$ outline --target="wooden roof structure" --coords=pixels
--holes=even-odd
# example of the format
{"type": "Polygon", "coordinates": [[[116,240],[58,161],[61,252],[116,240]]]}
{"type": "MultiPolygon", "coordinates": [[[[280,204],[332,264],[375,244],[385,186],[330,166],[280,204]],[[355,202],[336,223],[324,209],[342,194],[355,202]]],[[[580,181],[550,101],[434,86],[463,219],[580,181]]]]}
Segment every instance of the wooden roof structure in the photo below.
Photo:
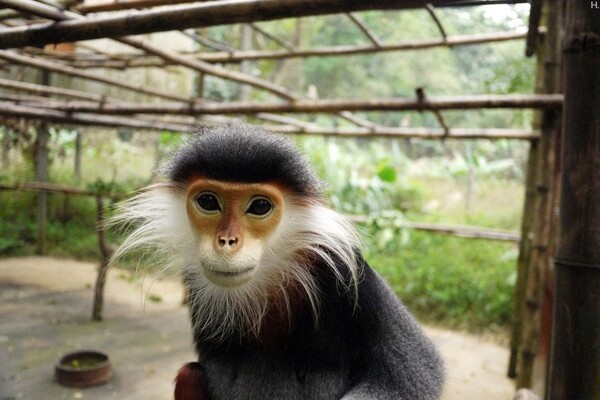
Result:
{"type": "MultiPolygon", "coordinates": [[[[33,83],[0,80],[0,88],[11,93],[0,96],[0,117],[38,119],[61,124],[115,126],[180,131],[187,131],[191,125],[210,123],[208,116],[247,115],[262,121],[269,128],[282,132],[353,136],[475,138],[509,138],[531,140],[539,136],[537,131],[518,129],[460,129],[446,126],[440,111],[470,108],[560,108],[563,99],[560,94],[487,95],[438,98],[415,95],[414,99],[399,98],[347,99],[314,99],[240,70],[235,65],[247,61],[381,53],[526,39],[527,33],[513,31],[448,37],[435,11],[435,7],[455,7],[503,3],[520,3],[524,0],[496,1],[435,0],[375,1],[230,0],[201,2],[189,0],[60,0],[0,0],[5,9],[0,15],[0,60],[6,65],[22,65],[152,96],[161,102],[139,103],[33,83]],[[91,68],[122,69],[162,67],[178,65],[196,72],[239,84],[261,92],[265,102],[215,102],[133,84],[105,77],[91,68]],[[261,28],[256,22],[293,17],[306,17],[334,13],[347,17],[365,36],[367,44],[330,46],[317,48],[297,49],[261,28]],[[378,37],[359,17],[357,10],[426,8],[441,32],[438,38],[390,43],[378,37]],[[198,33],[197,28],[247,22],[251,28],[280,46],[280,50],[237,49],[229,45],[216,43],[198,33]],[[367,111],[398,111],[403,110],[435,112],[440,128],[406,128],[381,126],[352,114],[367,111]],[[135,53],[113,54],[97,49],[67,53],[53,51],[47,44],[80,41],[107,37],[135,49],[135,53]],[[173,30],[192,38],[201,45],[198,52],[176,52],[131,35],[173,30]],[[281,113],[291,114],[327,113],[351,122],[355,126],[339,128],[321,126],[288,116],[282,119],[281,113]]],[[[77,42],[82,48],[86,42],[77,42]]]]}
{"type": "Polygon", "coordinates": [[[519,360],[519,386],[531,386],[534,364],[545,373],[551,347],[553,360],[549,375],[548,398],[592,400],[600,396],[600,303],[597,296],[600,291],[600,139],[600,11],[580,0],[530,0],[529,31],[459,36],[448,35],[435,9],[443,8],[526,2],[522,0],[214,0],[0,0],[0,69],[20,65],[146,95],[154,101],[141,102],[49,85],[49,79],[39,83],[0,79],[0,118],[5,122],[16,119],[61,124],[187,131],[190,125],[213,123],[234,115],[246,115],[279,132],[361,137],[481,138],[507,138],[531,141],[528,186],[520,248],[516,311],[521,316],[513,337],[511,372],[514,376],[519,360]],[[314,99],[233,66],[246,61],[366,54],[478,44],[508,40],[526,40],[526,55],[538,54],[538,87],[535,93],[505,96],[495,95],[432,97],[417,89],[414,98],[314,99]],[[261,92],[261,101],[208,101],[199,96],[189,96],[106,77],[95,69],[140,69],[175,65],[261,92]],[[336,13],[352,22],[362,33],[367,44],[298,49],[262,28],[258,22],[287,18],[305,18],[336,13]],[[400,10],[417,8],[426,9],[439,29],[439,37],[395,43],[379,37],[361,20],[361,10],[400,10]],[[539,110],[534,129],[460,129],[448,126],[442,115],[446,109],[526,108],[539,110]],[[243,23],[280,47],[276,50],[240,49],[204,36],[198,28],[243,23]],[[433,112],[440,127],[386,127],[355,114],[366,111],[401,111],[433,112]],[[135,35],[175,30],[198,43],[198,52],[181,52],[162,47],[135,35]],[[109,38],[136,50],[121,55],[86,46],[85,40],[109,38]],[[296,118],[296,114],[324,113],[350,122],[350,126],[330,127],[296,118]],[[75,41],[83,51],[63,53],[46,45],[75,41]],[[548,295],[546,285],[553,282],[556,255],[556,291],[548,295]],[[543,335],[553,323],[553,344],[543,335]],[[555,295],[556,310],[543,314],[555,295]],[[555,213],[560,199],[560,229],[555,213]],[[564,78],[565,96],[562,95],[561,74],[564,78]],[[540,32],[541,20],[549,30],[540,32]],[[566,132],[560,147],[562,129],[566,132]]]}

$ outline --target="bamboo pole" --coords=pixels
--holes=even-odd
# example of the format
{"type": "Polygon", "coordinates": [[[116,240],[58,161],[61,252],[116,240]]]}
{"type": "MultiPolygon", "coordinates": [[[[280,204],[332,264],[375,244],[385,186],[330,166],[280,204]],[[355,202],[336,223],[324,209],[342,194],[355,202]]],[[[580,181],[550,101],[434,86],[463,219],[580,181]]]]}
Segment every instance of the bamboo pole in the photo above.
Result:
{"type": "Polygon", "coordinates": [[[199,102],[185,104],[171,103],[147,103],[143,104],[128,102],[122,102],[118,104],[71,101],[66,102],[56,100],[48,101],[45,107],[72,112],[83,112],[120,115],[126,115],[143,113],[158,114],[180,114],[184,115],[229,114],[286,113],[327,113],[345,111],[421,111],[507,108],[514,109],[528,108],[545,109],[559,109],[562,104],[562,94],[549,94],[547,95],[484,95],[437,97],[432,97],[421,100],[416,100],[404,98],[379,98],[364,100],[330,99],[320,100],[299,100],[291,103],[275,102],[231,102],[227,103],[207,102],[199,102]]]}
{"type": "MultiPolygon", "coordinates": [[[[527,236],[529,241],[529,265],[527,265],[524,302],[520,304],[523,321],[516,382],[518,388],[525,387],[534,389],[537,394],[544,395],[546,372],[549,360],[550,326],[545,326],[544,310],[550,308],[545,290],[548,281],[555,247],[555,232],[556,186],[555,172],[557,168],[556,151],[560,136],[560,114],[555,110],[544,110],[535,114],[534,128],[542,129],[538,143],[534,189],[534,201],[532,210],[533,218],[531,229],[527,236]]],[[[548,29],[538,49],[538,79],[536,91],[543,93],[560,93],[560,34],[561,19],[559,0],[549,0],[545,3],[544,18],[548,29]]]]}
{"type": "Polygon", "coordinates": [[[346,111],[342,111],[337,114],[337,116],[351,122],[352,123],[357,126],[367,128],[374,129],[381,126],[371,121],[370,120],[359,117],[351,113],[346,111]]]}
{"type": "MultiPolygon", "coordinates": [[[[32,84],[22,84],[21,82],[7,81],[9,83],[5,86],[15,90],[32,91],[37,93],[61,95],[67,97],[86,98],[100,103],[106,101],[116,104],[120,104],[119,100],[99,95],[89,94],[84,92],[48,87],[48,90],[44,90],[44,86],[32,84]]],[[[43,109],[47,101],[47,97],[29,95],[11,94],[0,93],[0,100],[8,101],[12,101],[19,105],[27,107],[34,107],[43,109]]],[[[162,116],[150,117],[137,114],[133,116],[135,120],[144,121],[151,123],[155,122],[163,127],[171,123],[177,126],[183,127],[188,121],[182,121],[177,117],[168,118],[162,114],[162,116]]],[[[0,88],[4,85],[0,78],[0,88]]]]}
{"type": "Polygon", "coordinates": [[[507,129],[451,128],[447,131],[439,128],[427,128],[423,127],[409,128],[395,128],[375,126],[376,127],[343,127],[335,128],[305,125],[307,126],[263,125],[264,128],[278,133],[345,137],[368,138],[408,138],[431,139],[482,139],[493,140],[502,139],[525,140],[537,140],[539,136],[539,132],[528,130],[507,129]]]}
{"type": "MultiPolygon", "coordinates": [[[[49,131],[48,121],[42,121],[37,128],[37,134],[35,144],[35,163],[36,179],[45,183],[48,179],[49,161],[49,153],[48,144],[50,132],[49,131]]],[[[46,251],[46,232],[48,213],[48,200],[45,192],[39,192],[37,202],[37,230],[36,253],[42,256],[46,251]]],[[[50,73],[47,71],[42,71],[41,78],[41,84],[47,86],[50,84],[50,73]]]]}
{"type": "Polygon", "coordinates": [[[19,105],[9,102],[0,102],[0,116],[14,117],[46,121],[57,123],[77,125],[95,126],[124,127],[153,130],[165,130],[177,132],[190,132],[191,125],[170,123],[165,123],[155,120],[151,121],[132,118],[123,118],[101,115],[92,115],[81,113],[72,113],[63,111],[51,110],[28,106],[19,105]]]}
{"type": "MultiPolygon", "coordinates": [[[[275,43],[290,52],[295,50],[295,46],[292,45],[279,38],[263,29],[255,23],[250,23],[249,26],[255,31],[260,34],[267,39],[275,43]]],[[[242,48],[242,52],[244,50],[248,51],[248,48],[242,48]]]]}
{"type": "Polygon", "coordinates": [[[96,1],[86,1],[84,3],[74,7],[75,10],[84,14],[91,13],[109,11],[126,10],[133,9],[150,8],[160,6],[191,3],[199,0],[98,0],[96,1]]]}
{"type": "Polygon", "coordinates": [[[358,17],[352,13],[345,13],[349,18],[361,31],[369,40],[375,47],[379,48],[382,44],[380,40],[375,33],[371,31],[365,23],[358,17]]]}
{"type": "MultiPolygon", "coordinates": [[[[309,125],[300,126],[281,125],[264,125],[265,129],[287,134],[326,135],[330,136],[371,138],[380,137],[396,137],[430,139],[485,139],[494,140],[503,139],[526,140],[537,140],[539,133],[531,130],[508,129],[450,128],[447,133],[444,129],[428,128],[393,128],[376,126],[372,127],[362,127],[334,128],[309,125]]],[[[14,117],[37,120],[44,120],[63,124],[97,126],[124,127],[153,130],[167,130],[175,132],[191,132],[193,126],[198,126],[199,124],[190,125],[144,119],[125,118],[103,115],[67,112],[36,107],[15,104],[8,102],[0,102],[0,116],[14,117]]],[[[277,122],[289,123],[289,121],[278,120],[277,122]]]]}
{"type": "Polygon", "coordinates": [[[444,41],[446,40],[448,36],[445,30],[441,21],[436,14],[434,6],[432,4],[428,3],[425,7],[431,17],[436,25],[444,41]]]}
{"type": "MultiPolygon", "coordinates": [[[[538,29],[540,22],[543,4],[543,0],[531,0],[531,4],[530,8],[528,28],[526,40],[526,48],[525,55],[528,57],[532,56],[535,52],[537,48],[538,42],[538,29]]],[[[551,30],[555,27],[550,27],[551,30]]]]}
{"type": "Polygon", "coordinates": [[[9,155],[11,146],[11,141],[12,131],[8,127],[4,127],[3,132],[2,138],[2,142],[1,159],[0,164],[3,170],[8,170],[10,163],[9,155]]]}
{"type": "Polygon", "coordinates": [[[79,128],[76,132],[74,153],[74,177],[76,182],[80,182],[81,178],[82,154],[82,134],[79,128]]]}
{"type": "Polygon", "coordinates": [[[283,18],[302,17],[366,10],[383,9],[397,9],[420,8],[429,3],[433,5],[447,3],[447,0],[405,0],[401,1],[375,0],[366,1],[352,0],[225,0],[187,5],[177,5],[154,9],[94,17],[87,17],[81,20],[72,20],[26,27],[8,28],[0,31],[0,48],[16,48],[28,45],[38,46],[47,44],[103,38],[109,38],[163,31],[187,29],[229,24],[274,20],[283,18]]]}
{"type": "Polygon", "coordinates": [[[530,236],[533,224],[536,192],[536,168],[539,155],[538,146],[538,141],[531,141],[528,156],[528,160],[525,187],[525,200],[523,206],[523,210],[521,224],[521,240],[519,246],[519,254],[517,264],[517,277],[515,285],[515,291],[513,299],[514,305],[514,309],[512,317],[512,327],[510,343],[510,352],[508,372],[508,377],[513,378],[517,378],[517,368],[519,361],[519,349],[521,345],[523,330],[526,295],[529,268],[531,257],[531,240],[530,236]]]}
{"type": "Polygon", "coordinates": [[[83,71],[39,58],[17,54],[16,52],[4,50],[0,50],[0,59],[11,61],[20,64],[39,68],[43,70],[61,73],[67,75],[91,80],[140,93],[146,94],[166,99],[182,102],[190,102],[194,101],[193,99],[179,96],[166,92],[150,89],[144,83],[137,86],[126,83],[121,80],[108,78],[101,75],[83,71]]]}
{"type": "Polygon", "coordinates": [[[110,261],[111,253],[106,243],[105,232],[104,205],[102,196],[98,195],[96,196],[97,212],[97,223],[98,243],[101,256],[101,261],[96,281],[94,292],[94,298],[92,310],[92,321],[103,321],[104,290],[110,261]]]}
{"type": "Polygon", "coordinates": [[[40,85],[32,83],[11,80],[0,78],[0,87],[20,91],[30,92],[39,94],[54,95],[93,101],[100,102],[108,101],[117,102],[118,100],[104,95],[100,95],[76,90],[40,85]]]}
{"type": "Polygon", "coordinates": [[[555,264],[556,270],[552,352],[548,400],[596,400],[600,398],[600,224],[600,93],[600,20],[597,10],[590,8],[590,2],[566,1],[565,28],[563,45],[565,96],[563,119],[564,139],[562,145],[562,173],[560,211],[560,238],[555,264]]]}
{"type": "MultiPolygon", "coordinates": [[[[407,222],[402,223],[402,228],[417,230],[469,239],[480,239],[501,241],[516,242],[520,242],[520,235],[515,232],[495,229],[491,229],[472,226],[440,224],[423,222],[407,222]]],[[[370,217],[361,215],[352,215],[348,218],[355,223],[365,223],[369,221],[370,217]]]]}
{"type": "MultiPolygon", "coordinates": [[[[37,135],[35,144],[36,178],[40,181],[46,181],[48,178],[48,142],[49,136],[48,125],[45,123],[41,123],[37,129],[37,135]]],[[[47,195],[43,192],[38,193],[36,221],[37,229],[36,252],[38,255],[42,255],[46,253],[46,232],[48,208],[47,195]]]]}
{"type": "MultiPolygon", "coordinates": [[[[128,10],[131,9],[148,8],[167,5],[191,3],[199,0],[98,0],[90,2],[86,1],[85,3],[74,7],[74,9],[83,13],[88,13],[106,11],[128,10]]],[[[511,4],[526,3],[528,0],[492,0],[470,1],[463,1],[455,2],[451,1],[440,2],[435,6],[440,7],[450,7],[473,6],[495,4],[511,4]]],[[[407,2],[407,8],[413,7],[407,2]]],[[[417,5],[412,8],[420,8],[417,5]]]]}
{"type": "Polygon", "coordinates": [[[110,192],[101,192],[89,190],[86,190],[74,187],[44,182],[32,181],[34,182],[29,182],[14,184],[0,184],[0,190],[21,191],[35,192],[58,193],[69,195],[84,196],[88,196],[95,197],[99,195],[115,200],[119,200],[125,197],[125,194],[110,192]]]}
{"type": "MultiPolygon", "coordinates": [[[[526,37],[526,33],[518,32],[499,32],[493,33],[470,35],[461,35],[449,36],[445,39],[431,39],[417,40],[391,44],[380,44],[380,47],[369,45],[345,45],[308,49],[296,49],[292,51],[284,50],[262,50],[244,51],[238,50],[214,52],[200,52],[189,54],[190,56],[211,63],[237,63],[250,60],[271,60],[293,58],[324,57],[333,56],[345,56],[376,53],[381,52],[424,50],[439,47],[451,47],[500,42],[504,41],[521,40],[526,37]]],[[[121,54],[122,60],[102,59],[97,58],[93,59],[73,59],[72,55],[63,55],[58,56],[74,67],[81,68],[116,68],[116,69],[172,65],[174,63],[155,57],[142,57],[134,55],[121,54]]]]}

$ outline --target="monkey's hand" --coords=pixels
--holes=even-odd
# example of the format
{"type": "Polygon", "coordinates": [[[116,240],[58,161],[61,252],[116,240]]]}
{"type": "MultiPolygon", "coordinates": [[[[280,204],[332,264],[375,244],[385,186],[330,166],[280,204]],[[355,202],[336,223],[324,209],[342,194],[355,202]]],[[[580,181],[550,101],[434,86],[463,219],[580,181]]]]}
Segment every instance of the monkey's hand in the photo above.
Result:
{"type": "Polygon", "coordinates": [[[175,380],[175,385],[174,396],[175,400],[208,400],[206,377],[205,371],[201,364],[197,362],[192,362],[183,366],[179,371],[175,380]]]}

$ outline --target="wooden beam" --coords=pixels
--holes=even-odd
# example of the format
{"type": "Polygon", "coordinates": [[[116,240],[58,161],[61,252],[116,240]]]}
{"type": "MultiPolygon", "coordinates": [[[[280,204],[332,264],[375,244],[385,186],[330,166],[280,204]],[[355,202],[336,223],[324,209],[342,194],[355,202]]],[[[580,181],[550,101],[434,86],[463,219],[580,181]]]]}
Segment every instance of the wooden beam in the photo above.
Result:
{"type": "MultiPolygon", "coordinates": [[[[104,38],[111,38],[155,32],[231,24],[273,20],[285,18],[312,16],[366,10],[419,8],[428,3],[435,5],[439,3],[455,3],[452,1],[426,0],[372,0],[368,1],[354,0],[225,0],[192,4],[169,6],[163,8],[89,17],[79,20],[71,20],[25,27],[8,28],[0,31],[0,48],[16,48],[30,45],[39,46],[47,44],[104,38]]],[[[0,5],[8,4],[0,0],[0,5]]]]}
{"type": "Polygon", "coordinates": [[[539,33],[538,31],[541,17],[543,1],[541,0],[531,0],[527,35],[526,42],[526,47],[525,54],[528,58],[533,55],[537,49],[539,33]]]}
{"type": "Polygon", "coordinates": [[[164,123],[157,121],[140,120],[135,118],[127,117],[129,118],[100,115],[94,115],[79,113],[73,113],[61,111],[44,109],[35,107],[19,105],[11,102],[0,102],[0,116],[9,117],[39,120],[57,123],[78,125],[95,126],[124,127],[153,130],[166,130],[180,132],[188,132],[190,129],[190,125],[170,123],[164,123]]]}
{"type": "Polygon", "coordinates": [[[26,82],[22,82],[0,78],[0,87],[20,91],[59,96],[74,98],[99,102],[110,101],[117,102],[118,100],[107,96],[63,88],[47,86],[26,82]]]}
{"type": "Polygon", "coordinates": [[[75,68],[48,61],[41,58],[22,55],[12,51],[4,50],[0,50],[0,59],[6,60],[20,64],[26,65],[49,71],[58,72],[66,75],[78,77],[91,80],[126,89],[133,91],[137,93],[142,93],[167,99],[183,102],[193,102],[195,99],[175,95],[171,93],[150,89],[146,85],[142,84],[135,86],[117,79],[112,79],[101,75],[79,70],[75,68]]]}
{"type": "MultiPolygon", "coordinates": [[[[180,4],[191,3],[199,0],[97,0],[95,1],[86,1],[85,4],[79,5],[73,8],[81,13],[88,13],[106,11],[126,10],[133,9],[148,8],[160,6],[180,4]]],[[[436,7],[450,7],[473,6],[495,4],[510,4],[527,3],[529,0],[503,0],[457,1],[449,0],[445,1],[436,2],[436,7]]]]}
{"type": "Polygon", "coordinates": [[[85,3],[74,7],[73,9],[84,14],[91,13],[109,11],[136,9],[149,8],[161,6],[167,6],[171,5],[192,3],[199,0],[99,0],[93,1],[85,1],[85,3]]]}
{"type": "Polygon", "coordinates": [[[255,23],[250,23],[249,26],[258,33],[265,37],[267,39],[273,42],[282,47],[288,51],[293,51],[296,49],[291,44],[287,43],[283,40],[265,30],[255,23]]]}
{"type": "Polygon", "coordinates": [[[381,41],[374,32],[369,29],[368,26],[355,15],[352,13],[345,13],[351,20],[361,31],[371,42],[375,47],[381,47],[382,44],[381,41]]]}
{"type": "Polygon", "coordinates": [[[335,128],[316,126],[300,126],[296,124],[291,126],[279,125],[275,126],[263,125],[264,128],[275,132],[292,134],[347,137],[366,138],[407,138],[430,139],[485,139],[490,140],[507,139],[531,141],[539,139],[539,132],[531,130],[507,129],[469,128],[451,128],[447,131],[439,128],[418,127],[410,128],[380,127],[341,127],[335,128]]]}
{"type": "MultiPolygon", "coordinates": [[[[403,228],[424,231],[458,237],[473,239],[480,239],[515,242],[519,242],[521,236],[516,232],[472,226],[440,224],[424,222],[404,222],[402,225],[403,228]]],[[[357,215],[352,215],[348,217],[352,222],[359,223],[365,223],[369,221],[369,216],[357,215]]]]}
{"type": "MultiPolygon", "coordinates": [[[[445,39],[429,39],[410,41],[401,43],[373,45],[346,45],[325,47],[310,49],[297,49],[292,51],[284,50],[242,51],[238,50],[215,52],[202,52],[189,55],[210,63],[237,63],[249,60],[266,60],[296,58],[342,56],[398,51],[423,50],[439,47],[450,47],[498,42],[525,39],[526,33],[520,32],[498,32],[492,33],[469,35],[461,35],[449,36],[445,39]]],[[[123,60],[94,59],[90,60],[70,59],[70,55],[61,55],[60,58],[68,62],[73,66],[79,68],[116,68],[120,69],[127,68],[172,65],[173,63],[155,57],[151,58],[122,54],[123,60]]]]}
{"type": "Polygon", "coordinates": [[[98,236],[98,243],[101,256],[101,260],[94,291],[94,299],[92,309],[92,321],[103,321],[104,289],[110,264],[110,259],[112,252],[109,248],[106,242],[106,221],[104,215],[105,211],[104,200],[101,195],[96,195],[97,215],[97,221],[96,225],[98,236]]]}
{"type": "Polygon", "coordinates": [[[13,191],[44,192],[83,196],[90,196],[95,197],[99,195],[116,200],[120,200],[126,197],[124,194],[111,192],[100,192],[82,189],[75,187],[51,183],[45,182],[34,181],[30,182],[13,184],[0,184],[0,190],[13,191]]]}
{"type": "MultiPolygon", "coordinates": [[[[537,140],[539,136],[538,132],[530,130],[506,129],[451,128],[447,130],[432,128],[421,128],[365,127],[331,128],[308,124],[301,124],[297,121],[278,118],[277,122],[289,123],[293,125],[264,125],[265,128],[276,132],[291,134],[322,135],[345,137],[381,137],[388,138],[392,137],[434,139],[487,139],[492,140],[503,139],[526,140],[537,140]]],[[[8,117],[50,121],[57,123],[93,126],[126,127],[139,129],[158,130],[167,130],[175,132],[188,132],[199,123],[190,125],[131,117],[126,118],[120,117],[60,111],[40,108],[39,104],[33,105],[21,105],[9,102],[0,102],[0,116],[8,117]]],[[[265,117],[261,113],[257,117],[265,117]]]]}
{"type": "Polygon", "coordinates": [[[434,21],[444,40],[446,40],[448,36],[442,24],[435,11],[435,9],[433,5],[429,3],[425,7],[433,20],[434,21]]]}
{"type": "Polygon", "coordinates": [[[503,108],[518,109],[529,108],[542,109],[546,108],[557,109],[561,107],[563,96],[559,94],[549,94],[547,95],[484,95],[441,97],[431,97],[421,101],[404,98],[382,98],[363,100],[329,99],[323,100],[300,100],[288,103],[280,102],[231,102],[227,103],[209,102],[197,102],[185,104],[168,102],[162,103],[146,103],[142,104],[127,102],[99,104],[95,102],[49,100],[43,107],[71,112],[81,112],[122,115],[150,113],[151,114],[180,114],[184,115],[229,114],[285,113],[327,113],[345,111],[421,111],[471,109],[488,109],[503,108]]]}

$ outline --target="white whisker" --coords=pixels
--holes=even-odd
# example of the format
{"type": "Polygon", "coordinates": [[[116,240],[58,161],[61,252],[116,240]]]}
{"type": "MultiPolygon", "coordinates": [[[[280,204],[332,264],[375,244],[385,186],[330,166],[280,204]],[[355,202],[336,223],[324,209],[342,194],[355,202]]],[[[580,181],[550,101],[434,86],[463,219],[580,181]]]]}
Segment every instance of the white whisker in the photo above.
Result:
{"type": "Polygon", "coordinates": [[[187,216],[184,187],[171,183],[164,183],[150,186],[122,204],[120,211],[109,223],[133,230],[113,256],[112,263],[129,253],[140,256],[140,266],[145,263],[160,264],[160,271],[178,271],[182,275],[191,295],[189,305],[196,334],[218,342],[236,335],[259,335],[263,319],[275,300],[282,307],[281,313],[291,328],[291,314],[295,299],[289,290],[298,290],[314,315],[314,320],[317,325],[320,305],[320,293],[311,268],[316,259],[330,269],[338,282],[341,290],[352,290],[357,296],[358,271],[356,250],[359,244],[358,237],[350,223],[341,215],[318,202],[297,201],[293,196],[285,199],[286,214],[275,231],[266,242],[266,248],[254,262],[258,264],[254,275],[249,282],[236,287],[220,287],[208,280],[202,270],[208,256],[199,249],[198,242],[200,234],[191,229],[187,216]]]}

